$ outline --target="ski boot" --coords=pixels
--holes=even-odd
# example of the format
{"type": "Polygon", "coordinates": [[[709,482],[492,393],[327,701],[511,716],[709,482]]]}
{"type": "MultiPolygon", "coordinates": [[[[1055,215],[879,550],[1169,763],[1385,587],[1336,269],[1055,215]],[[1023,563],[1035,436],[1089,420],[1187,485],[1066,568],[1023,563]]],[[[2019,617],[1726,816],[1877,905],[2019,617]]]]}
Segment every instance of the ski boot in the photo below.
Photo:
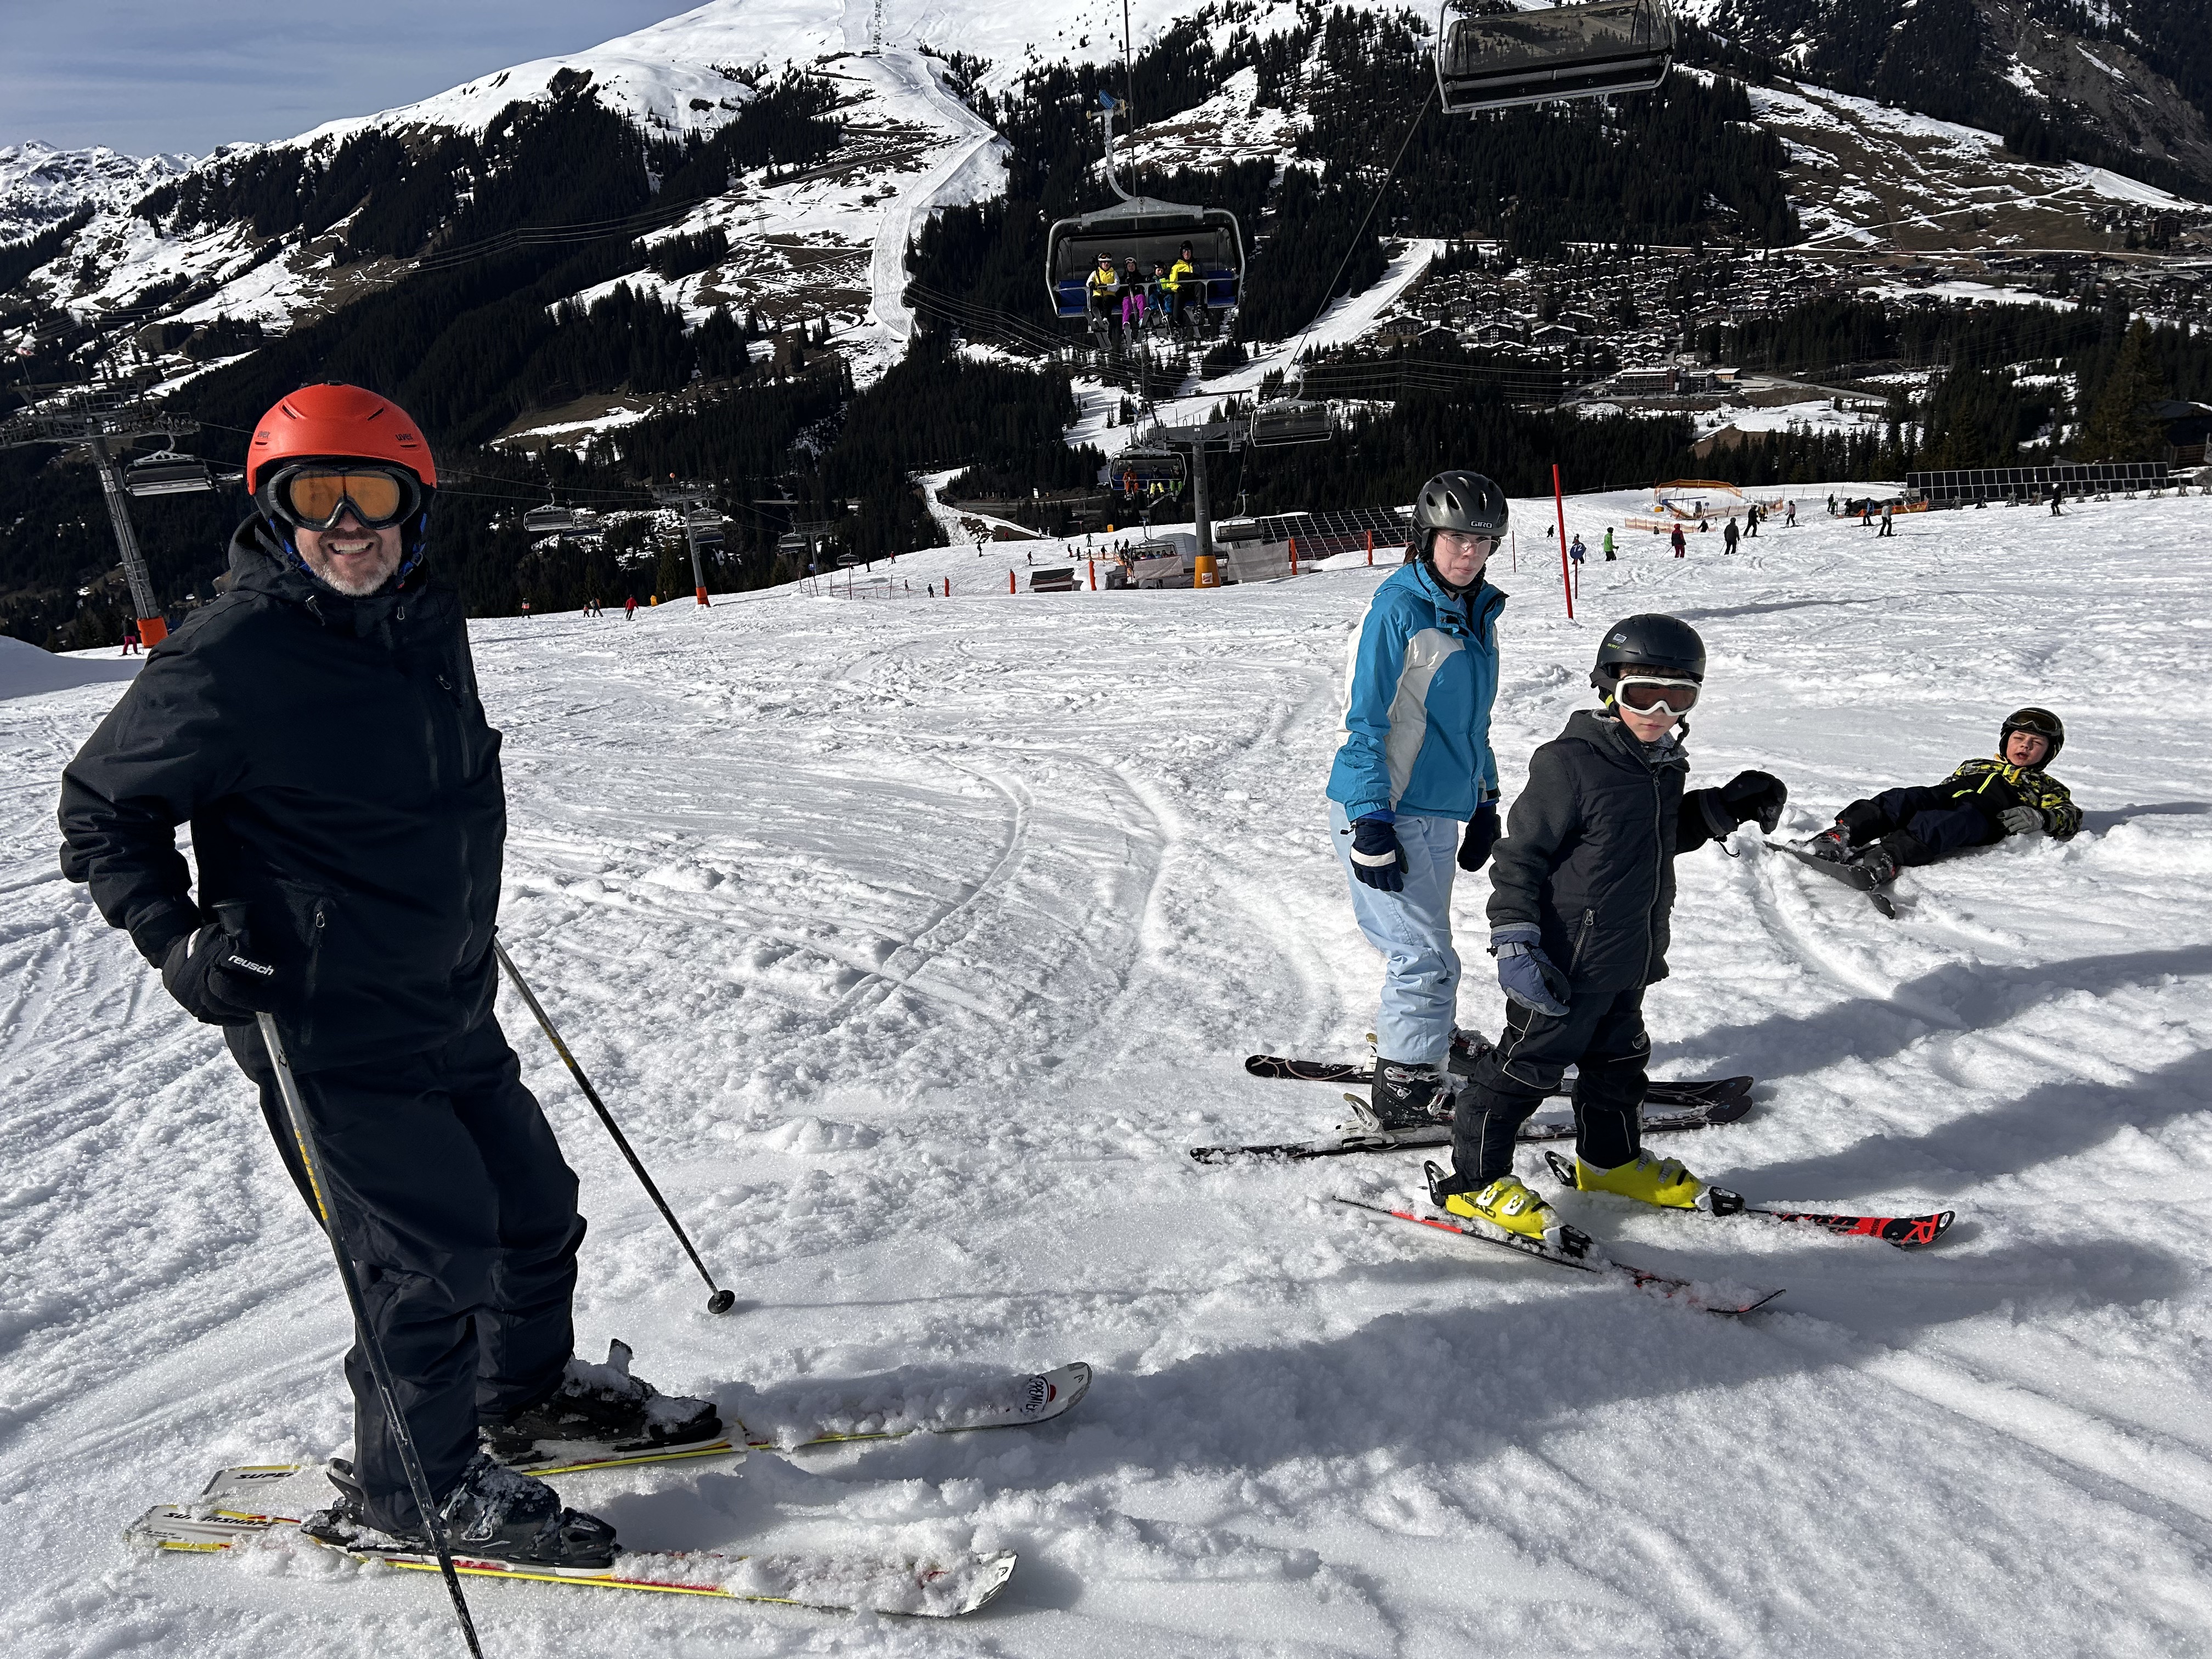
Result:
{"type": "Polygon", "coordinates": [[[1610,1193],[1661,1207],[1703,1210],[1714,1214],[1735,1213],[1743,1206],[1741,1196],[1725,1188],[1711,1186],[1691,1175],[1678,1159],[1655,1159],[1650,1153],[1639,1152],[1632,1161],[1607,1170],[1595,1168],[1577,1157],[1572,1170],[1574,1185],[1577,1191],[1610,1193]]]}
{"type": "Polygon", "coordinates": [[[1449,1074],[1443,1068],[1384,1060],[1377,1056],[1367,1110],[1360,1115],[1366,1126],[1388,1133],[1449,1124],[1454,1097],[1449,1074]]]}
{"type": "Polygon", "coordinates": [[[1902,866],[1894,852],[1883,842],[1879,842],[1853,855],[1849,861],[1851,867],[1864,873],[1874,887],[1886,886],[1895,879],[1902,866]]]}
{"type": "MultiPolygon", "coordinates": [[[[553,1489],[544,1482],[508,1470],[480,1450],[439,1507],[452,1553],[562,1576],[597,1576],[611,1570],[617,1550],[616,1529],[595,1516],[563,1507],[553,1489]]],[[[434,1555],[435,1546],[427,1525],[398,1533],[381,1530],[367,1520],[365,1498],[349,1461],[333,1458],[325,1471],[340,1494],[337,1502],[302,1521],[301,1531],[317,1540],[358,1553],[412,1558],[434,1555]]]]}
{"type": "Polygon", "coordinates": [[[1564,1222],[1556,1211],[1513,1175],[1508,1174],[1476,1189],[1466,1187],[1455,1174],[1449,1175],[1434,1162],[1424,1164],[1433,1204],[1451,1214],[1483,1222],[1571,1257],[1581,1258],[1589,1252],[1590,1242],[1587,1235],[1564,1222]]]}
{"type": "Polygon", "coordinates": [[[664,1395],[629,1372],[633,1352],[626,1344],[614,1340],[604,1365],[570,1358],[562,1381],[551,1396],[502,1420],[483,1422],[479,1428],[480,1443],[486,1455],[513,1469],[580,1461],[586,1457],[662,1452],[677,1447],[718,1442],[724,1428],[711,1401],[664,1395]]]}
{"type": "Polygon", "coordinates": [[[1852,856],[1850,831],[1839,823],[1802,844],[1802,851],[1826,861],[1838,863],[1849,862],[1852,856]]]}

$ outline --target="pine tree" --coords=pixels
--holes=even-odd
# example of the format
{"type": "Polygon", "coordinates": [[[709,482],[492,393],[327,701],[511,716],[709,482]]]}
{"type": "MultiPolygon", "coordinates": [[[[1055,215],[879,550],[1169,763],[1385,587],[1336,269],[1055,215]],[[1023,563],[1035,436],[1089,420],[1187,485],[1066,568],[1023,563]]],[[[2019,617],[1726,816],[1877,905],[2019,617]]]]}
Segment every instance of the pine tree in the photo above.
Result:
{"type": "Polygon", "coordinates": [[[2087,462],[2156,461],[2164,459],[2166,446],[2163,431],[2153,415],[2153,406],[2168,395],[2164,380],[2152,355],[2151,330],[2147,321],[2137,318],[2125,337],[2118,358],[2075,444],[2076,458],[2087,462]]]}

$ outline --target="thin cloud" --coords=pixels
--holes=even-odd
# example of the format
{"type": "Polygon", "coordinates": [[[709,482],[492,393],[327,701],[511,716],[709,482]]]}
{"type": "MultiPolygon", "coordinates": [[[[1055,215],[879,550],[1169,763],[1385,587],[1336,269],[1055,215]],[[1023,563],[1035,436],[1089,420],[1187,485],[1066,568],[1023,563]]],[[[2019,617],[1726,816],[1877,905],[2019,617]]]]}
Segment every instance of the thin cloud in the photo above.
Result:
{"type": "Polygon", "coordinates": [[[671,0],[386,0],[374,7],[255,0],[0,0],[6,48],[0,52],[0,145],[36,138],[68,149],[100,144],[131,153],[205,152],[225,142],[276,140],[336,119],[410,102],[518,62],[584,49],[688,9],[671,0]]]}

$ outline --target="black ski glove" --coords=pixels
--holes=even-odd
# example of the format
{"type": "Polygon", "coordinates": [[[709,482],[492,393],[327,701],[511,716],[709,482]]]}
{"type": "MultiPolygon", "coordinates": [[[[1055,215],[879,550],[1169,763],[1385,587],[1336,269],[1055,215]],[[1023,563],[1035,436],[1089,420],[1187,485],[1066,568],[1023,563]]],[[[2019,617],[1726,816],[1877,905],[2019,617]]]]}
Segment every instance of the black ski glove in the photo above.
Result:
{"type": "Polygon", "coordinates": [[[1364,884],[1383,891],[1396,892],[1403,890],[1406,860],[1391,822],[1371,817],[1364,817],[1354,822],[1351,860],[1354,876],[1364,884]]]}
{"type": "Polygon", "coordinates": [[[1711,793],[1723,816],[1732,818],[1731,828],[1755,818],[1764,833],[1771,835],[1778,825],[1780,816],[1788,797],[1787,787],[1779,780],[1764,771],[1747,770],[1711,793]]]}
{"type": "Polygon", "coordinates": [[[1471,872],[1480,871],[1487,861],[1501,833],[1498,802],[1493,799],[1481,803],[1468,825],[1456,856],[1456,863],[1461,870],[1471,872]]]}
{"type": "Polygon", "coordinates": [[[164,985],[179,1004],[198,1021],[218,1025],[250,1024],[259,1012],[275,1012],[282,1006],[286,989],[285,977],[277,968],[251,955],[248,941],[213,925],[178,939],[171,947],[161,969],[164,985]]]}

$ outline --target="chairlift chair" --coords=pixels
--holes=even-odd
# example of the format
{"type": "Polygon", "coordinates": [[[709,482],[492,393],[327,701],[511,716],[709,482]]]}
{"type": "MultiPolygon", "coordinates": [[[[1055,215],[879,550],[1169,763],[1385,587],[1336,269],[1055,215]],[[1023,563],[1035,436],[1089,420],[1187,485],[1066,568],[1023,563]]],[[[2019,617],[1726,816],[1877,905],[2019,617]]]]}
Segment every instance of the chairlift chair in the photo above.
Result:
{"type": "Polygon", "coordinates": [[[1087,281],[1101,254],[1109,257],[1117,273],[1132,255],[1147,275],[1155,261],[1172,268],[1185,241],[1190,243],[1200,285],[1199,301],[1205,313],[1218,316],[1234,309],[1240,297],[1246,255],[1239,222],[1228,210],[1131,196],[1119,183],[1113,154],[1114,100],[1103,93],[1107,180],[1118,201],[1109,207],[1055,222],[1049,231],[1045,273],[1048,294],[1057,318],[1084,322],[1090,315],[1087,281]]]}
{"type": "Polygon", "coordinates": [[[1125,497],[1133,499],[1161,495],[1180,498],[1188,477],[1188,463],[1183,454],[1162,447],[1131,447],[1110,465],[1109,477],[1125,497]]]}
{"type": "Polygon", "coordinates": [[[216,485],[210,466],[204,459],[165,449],[131,462],[125,471],[125,489],[131,496],[148,497],[211,491],[216,485]]]}
{"type": "Polygon", "coordinates": [[[1435,66],[1444,112],[1462,114],[1577,98],[1650,91],[1661,84],[1668,73],[1674,46],[1674,24],[1666,0],[1612,0],[1462,16],[1446,24],[1447,15],[1468,0],[1447,0],[1440,10],[1435,66]]]}
{"type": "Polygon", "coordinates": [[[524,519],[524,531],[532,535],[565,533],[576,527],[573,509],[555,503],[528,509],[524,519]]]}
{"type": "Polygon", "coordinates": [[[1282,446],[1327,441],[1334,434],[1334,422],[1327,404],[1301,399],[1275,399],[1259,404],[1250,416],[1249,442],[1255,447],[1282,446]]]}

